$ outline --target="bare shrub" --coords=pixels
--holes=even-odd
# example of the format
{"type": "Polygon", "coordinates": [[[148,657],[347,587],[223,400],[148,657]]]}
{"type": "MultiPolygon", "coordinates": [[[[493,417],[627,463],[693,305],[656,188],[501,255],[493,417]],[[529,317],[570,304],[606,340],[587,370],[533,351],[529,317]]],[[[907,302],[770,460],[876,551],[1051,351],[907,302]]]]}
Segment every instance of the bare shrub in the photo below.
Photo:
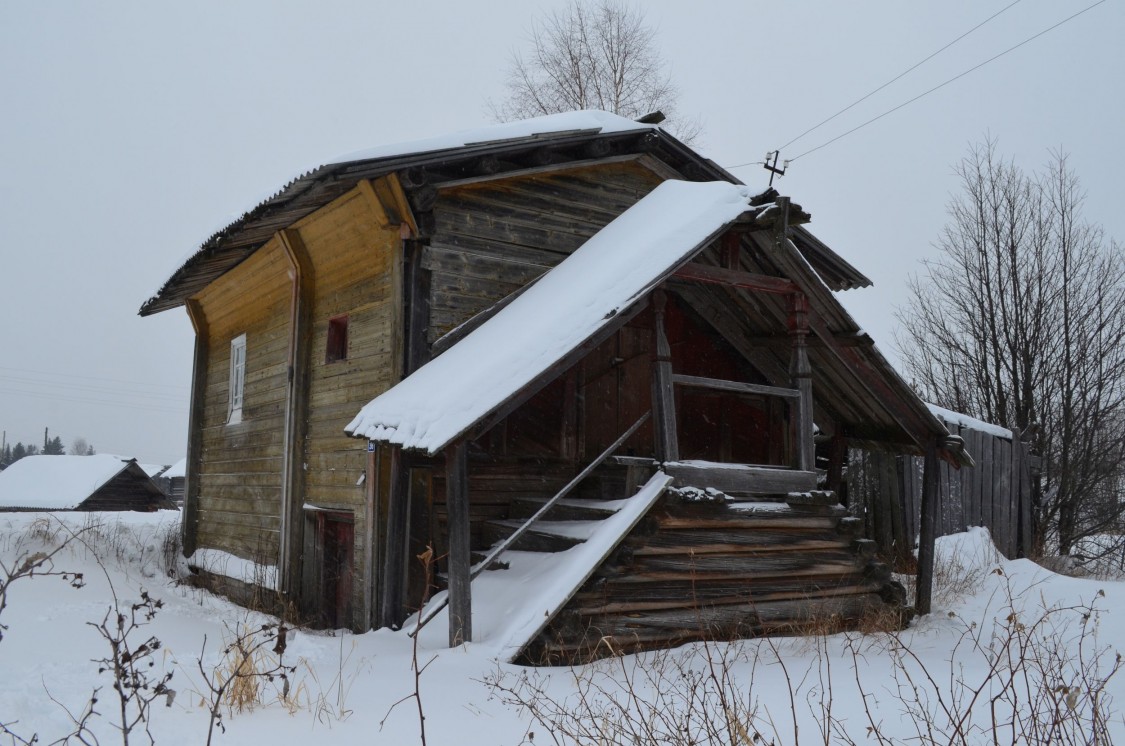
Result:
{"type": "MultiPolygon", "coordinates": [[[[1095,601],[1065,606],[1042,606],[1026,611],[1009,581],[1005,583],[1005,604],[996,625],[987,629],[949,613],[964,627],[949,656],[947,669],[936,670],[921,659],[904,636],[891,635],[888,648],[892,661],[892,683],[873,688],[861,678],[858,647],[851,644],[856,684],[863,697],[869,737],[883,745],[899,742],[888,734],[880,713],[889,706],[897,709],[895,722],[910,723],[918,739],[927,743],[967,745],[982,742],[1041,744],[1112,744],[1109,724],[1114,711],[1107,687],[1122,665],[1121,655],[1100,643],[1097,635],[1101,614],[1095,601]]],[[[1000,568],[992,572],[1004,576],[1000,568]]]]}
{"type": "Polygon", "coordinates": [[[210,717],[206,743],[210,745],[216,728],[225,733],[223,718],[224,707],[231,714],[249,711],[267,702],[266,685],[270,685],[272,697],[289,707],[291,691],[291,677],[297,667],[284,664],[283,657],[286,649],[288,629],[282,623],[272,622],[257,626],[243,625],[231,631],[223,649],[221,662],[210,670],[205,664],[206,636],[197,664],[207,690],[203,704],[207,707],[210,717]]]}

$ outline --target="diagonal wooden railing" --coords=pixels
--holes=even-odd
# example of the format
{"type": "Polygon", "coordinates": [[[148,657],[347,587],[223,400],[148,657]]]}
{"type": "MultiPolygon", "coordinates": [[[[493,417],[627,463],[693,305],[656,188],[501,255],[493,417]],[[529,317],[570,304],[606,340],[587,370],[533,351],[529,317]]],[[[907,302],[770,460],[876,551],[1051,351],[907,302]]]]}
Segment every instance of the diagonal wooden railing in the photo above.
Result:
{"type": "MultiPolygon", "coordinates": [[[[474,565],[470,572],[470,581],[477,577],[496,560],[499,555],[510,548],[530,527],[576,487],[630,438],[651,416],[651,410],[643,415],[609,446],[573,478],[509,536],[494,547],[483,560],[474,565]]],[[[449,594],[430,609],[425,610],[415,627],[408,635],[412,638],[449,604],[449,594]]]]}

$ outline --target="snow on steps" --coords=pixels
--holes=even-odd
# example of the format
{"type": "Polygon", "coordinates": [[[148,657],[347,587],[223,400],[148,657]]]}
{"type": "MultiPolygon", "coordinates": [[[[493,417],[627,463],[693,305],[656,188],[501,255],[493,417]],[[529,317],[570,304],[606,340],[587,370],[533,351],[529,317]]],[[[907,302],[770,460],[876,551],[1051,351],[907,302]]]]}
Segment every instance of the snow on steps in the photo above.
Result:
{"type": "MultiPolygon", "coordinates": [[[[612,502],[616,510],[584,531],[585,541],[555,553],[506,551],[501,558],[509,564],[507,571],[482,573],[472,584],[474,644],[493,648],[497,657],[508,662],[516,658],[527,644],[537,636],[661,497],[673,479],[662,472],[657,472],[632,498],[612,502]]],[[[447,634],[448,610],[444,610],[422,630],[422,640],[427,646],[440,647],[447,634]]],[[[445,592],[435,596],[429,603],[442,602],[445,592]]],[[[413,629],[412,620],[404,628],[413,629]]]]}

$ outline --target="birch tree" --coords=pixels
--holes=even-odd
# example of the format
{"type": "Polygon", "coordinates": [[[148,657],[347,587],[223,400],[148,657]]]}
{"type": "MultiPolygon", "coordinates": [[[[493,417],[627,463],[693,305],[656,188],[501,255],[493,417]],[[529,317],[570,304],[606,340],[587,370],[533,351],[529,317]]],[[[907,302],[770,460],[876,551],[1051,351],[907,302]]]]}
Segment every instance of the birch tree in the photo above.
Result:
{"type": "Polygon", "coordinates": [[[655,33],[636,8],[611,0],[590,4],[576,0],[564,9],[546,15],[532,27],[529,50],[513,53],[507,76],[508,97],[499,104],[492,104],[493,115],[499,120],[506,121],[582,109],[600,109],[634,119],[659,110],[668,118],[672,131],[685,142],[690,142],[700,131],[698,123],[677,120],[676,114],[677,90],[656,42],[655,33]]]}
{"type": "Polygon", "coordinates": [[[998,155],[993,141],[975,145],[956,167],[962,190],[948,204],[949,221],[938,240],[939,257],[926,262],[924,271],[910,281],[911,302],[897,314],[902,328],[897,339],[907,373],[923,396],[937,404],[1029,434],[1043,459],[1043,491],[1036,517],[1041,532],[1065,555],[1081,537],[1121,529],[1125,508],[1123,428],[1125,424],[1125,261],[1120,247],[1083,216],[1084,193],[1064,154],[1055,152],[1044,170],[1031,175],[998,155]]]}

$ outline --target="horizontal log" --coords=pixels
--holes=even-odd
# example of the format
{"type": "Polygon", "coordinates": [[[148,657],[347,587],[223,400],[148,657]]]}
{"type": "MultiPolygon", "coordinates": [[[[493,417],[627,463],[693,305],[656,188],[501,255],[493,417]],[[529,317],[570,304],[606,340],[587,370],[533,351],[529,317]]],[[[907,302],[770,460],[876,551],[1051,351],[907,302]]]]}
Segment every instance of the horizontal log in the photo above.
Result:
{"type": "Polygon", "coordinates": [[[673,382],[680,385],[758,395],[780,397],[795,400],[799,398],[800,392],[795,389],[701,377],[678,374],[673,374],[673,382]]]}
{"type": "Polygon", "coordinates": [[[816,486],[816,472],[727,464],[711,464],[707,462],[670,462],[665,465],[665,471],[674,478],[674,486],[679,487],[691,486],[703,489],[712,488],[725,492],[734,492],[756,494],[782,494],[814,490],[816,486]]]}
{"type": "Polygon", "coordinates": [[[614,614],[627,614],[665,609],[679,609],[695,608],[702,609],[704,614],[709,607],[774,601],[807,599],[811,597],[828,598],[878,592],[882,587],[882,582],[873,580],[858,581],[849,577],[848,582],[821,588],[802,587],[784,590],[763,590],[752,587],[744,588],[728,595],[683,595],[661,600],[639,600],[626,597],[619,593],[614,596],[615,600],[599,605],[578,603],[572,610],[581,616],[592,616],[614,614]]]}
{"type": "Polygon", "coordinates": [[[675,278],[773,294],[786,295],[798,292],[799,288],[794,282],[784,278],[752,273],[689,262],[681,266],[674,274],[675,278]]]}

